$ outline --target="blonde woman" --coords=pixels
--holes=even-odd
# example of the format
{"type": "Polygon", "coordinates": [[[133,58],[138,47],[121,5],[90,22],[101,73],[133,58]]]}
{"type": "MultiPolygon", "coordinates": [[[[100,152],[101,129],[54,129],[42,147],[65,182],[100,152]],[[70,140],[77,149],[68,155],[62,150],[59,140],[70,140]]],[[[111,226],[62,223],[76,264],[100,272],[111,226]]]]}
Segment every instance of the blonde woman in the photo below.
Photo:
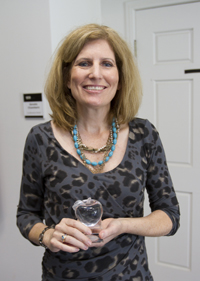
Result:
{"type": "Polygon", "coordinates": [[[51,120],[47,123],[38,125],[32,128],[27,138],[24,151],[24,162],[20,198],[17,215],[17,224],[23,236],[28,239],[35,245],[43,245],[46,249],[43,259],[43,281],[86,280],[116,281],[121,280],[153,280],[148,264],[148,260],[145,245],[145,236],[158,236],[175,234],[179,226],[179,207],[167,166],[164,151],[158,133],[152,124],[147,120],[135,118],[141,102],[142,90],[139,73],[132,54],[124,40],[111,28],[95,24],[90,24],[73,30],[62,42],[54,59],[46,84],[45,90],[52,112],[51,120]],[[90,239],[91,229],[76,219],[72,206],[78,200],[82,200],[92,198],[99,201],[103,207],[103,214],[100,234],[101,242],[93,243],[90,239]],[[143,217],[144,192],[146,188],[152,212],[147,216],[143,217]]]}

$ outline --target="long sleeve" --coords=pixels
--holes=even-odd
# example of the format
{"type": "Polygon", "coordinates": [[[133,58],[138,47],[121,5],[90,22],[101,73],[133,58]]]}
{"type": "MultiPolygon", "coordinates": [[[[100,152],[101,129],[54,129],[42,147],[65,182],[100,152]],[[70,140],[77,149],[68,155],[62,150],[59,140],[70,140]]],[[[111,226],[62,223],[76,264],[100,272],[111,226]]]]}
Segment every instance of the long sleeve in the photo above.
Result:
{"type": "Polygon", "coordinates": [[[147,178],[146,187],[149,197],[150,207],[152,211],[158,210],[162,210],[169,216],[172,221],[173,225],[172,229],[168,235],[174,235],[179,227],[179,223],[180,215],[179,206],[171,178],[168,168],[166,159],[164,149],[162,144],[158,133],[153,125],[149,123],[150,128],[152,131],[151,137],[152,137],[150,144],[146,148],[146,155],[148,155],[148,161],[147,178]]]}
{"type": "Polygon", "coordinates": [[[24,150],[23,161],[23,170],[21,184],[20,198],[18,207],[17,212],[17,225],[20,231],[24,237],[28,239],[28,235],[31,229],[35,224],[39,222],[43,222],[43,184],[41,162],[42,156],[40,152],[39,145],[41,141],[34,133],[34,127],[28,135],[26,141],[24,150]]]}

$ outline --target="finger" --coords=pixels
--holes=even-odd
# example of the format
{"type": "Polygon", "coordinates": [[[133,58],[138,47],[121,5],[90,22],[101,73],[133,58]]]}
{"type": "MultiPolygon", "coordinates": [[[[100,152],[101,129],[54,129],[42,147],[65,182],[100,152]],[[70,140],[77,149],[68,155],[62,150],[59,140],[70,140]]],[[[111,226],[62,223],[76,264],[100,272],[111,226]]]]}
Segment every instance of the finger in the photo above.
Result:
{"type": "Polygon", "coordinates": [[[90,247],[102,247],[108,242],[106,240],[102,240],[102,241],[97,243],[93,242],[90,247]]]}
{"type": "Polygon", "coordinates": [[[110,227],[107,228],[107,229],[100,231],[99,236],[101,239],[104,239],[108,237],[113,235],[114,233],[112,228],[110,227]]]}
{"type": "Polygon", "coordinates": [[[58,225],[57,224],[58,228],[62,227],[60,228],[64,227],[63,231],[64,230],[66,230],[66,227],[71,227],[77,229],[81,232],[87,235],[90,235],[91,233],[91,229],[80,222],[80,221],[72,219],[65,218],[64,217],[58,225]]]}
{"type": "Polygon", "coordinates": [[[64,240],[63,244],[71,247],[75,247],[83,250],[87,250],[89,248],[87,247],[91,245],[91,242],[88,238],[88,240],[87,244],[86,244],[79,240],[73,237],[74,236],[67,235],[65,238],[65,242],[64,240]]]}
{"type": "Polygon", "coordinates": [[[111,236],[115,236],[119,233],[118,232],[117,226],[111,223],[107,228],[102,230],[101,232],[100,230],[99,236],[101,239],[105,239],[111,236]]]}
{"type": "Polygon", "coordinates": [[[85,249],[85,246],[90,246],[92,242],[88,236],[81,232],[77,229],[71,227],[67,227],[67,228],[63,233],[56,231],[55,231],[54,235],[57,239],[58,240],[62,242],[62,236],[63,234],[67,234],[67,237],[66,237],[64,242],[70,244],[72,244],[76,246],[82,248],[80,249],[85,249]],[[70,242],[69,240],[70,238],[70,242]]]}
{"type": "Polygon", "coordinates": [[[87,245],[90,245],[90,239],[85,235],[89,235],[92,233],[91,229],[87,227],[78,221],[77,220],[69,219],[63,219],[60,224],[56,225],[55,230],[61,233],[62,234],[67,234],[77,239],[87,245]]]}
{"type": "Polygon", "coordinates": [[[68,245],[64,243],[63,243],[55,238],[54,236],[51,240],[52,250],[53,252],[57,252],[61,250],[67,252],[74,253],[72,252],[77,252],[81,249],[72,245],[68,245]]]}
{"type": "Polygon", "coordinates": [[[89,245],[91,245],[91,241],[88,237],[78,230],[74,228],[70,227],[68,227],[64,234],[56,230],[54,233],[54,238],[58,241],[63,244],[63,243],[68,245],[73,246],[80,249],[87,250],[89,245]]]}

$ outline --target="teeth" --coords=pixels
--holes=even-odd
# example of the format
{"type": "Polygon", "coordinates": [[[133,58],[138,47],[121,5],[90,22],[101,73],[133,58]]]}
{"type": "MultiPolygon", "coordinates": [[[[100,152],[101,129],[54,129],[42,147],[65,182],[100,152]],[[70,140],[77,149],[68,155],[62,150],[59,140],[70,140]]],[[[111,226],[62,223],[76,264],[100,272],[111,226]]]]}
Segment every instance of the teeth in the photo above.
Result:
{"type": "Polygon", "coordinates": [[[100,86],[86,86],[86,89],[91,90],[101,90],[105,88],[101,86],[100,86]]]}

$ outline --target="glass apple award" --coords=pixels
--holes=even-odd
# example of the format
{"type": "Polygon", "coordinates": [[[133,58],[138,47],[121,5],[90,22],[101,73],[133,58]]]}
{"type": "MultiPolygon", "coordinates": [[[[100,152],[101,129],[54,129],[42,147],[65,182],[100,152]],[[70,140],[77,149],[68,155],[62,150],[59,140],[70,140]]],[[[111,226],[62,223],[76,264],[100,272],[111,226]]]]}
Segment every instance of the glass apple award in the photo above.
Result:
{"type": "Polygon", "coordinates": [[[103,209],[101,204],[99,201],[89,198],[85,200],[77,200],[72,207],[78,220],[85,225],[91,228],[92,232],[92,234],[88,236],[93,243],[98,243],[103,241],[103,240],[99,238],[99,233],[101,229],[101,218],[103,213],[103,209]]]}

